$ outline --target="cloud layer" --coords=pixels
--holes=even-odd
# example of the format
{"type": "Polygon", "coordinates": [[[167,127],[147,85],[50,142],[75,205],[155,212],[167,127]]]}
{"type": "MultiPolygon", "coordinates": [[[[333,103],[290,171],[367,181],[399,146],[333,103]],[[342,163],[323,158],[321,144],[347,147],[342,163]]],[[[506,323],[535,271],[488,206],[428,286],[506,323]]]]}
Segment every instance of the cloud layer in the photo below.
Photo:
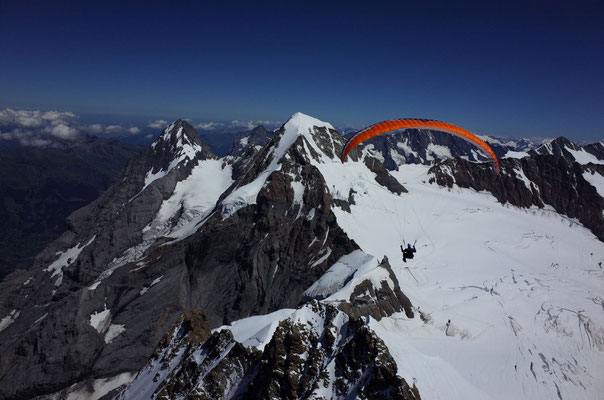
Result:
{"type": "Polygon", "coordinates": [[[107,134],[137,134],[142,132],[139,128],[132,126],[126,127],[119,125],[111,125],[105,126],[99,123],[84,125],[79,123],[79,116],[71,112],[49,111],[45,112],[38,110],[14,110],[10,108],[0,109],[0,140],[14,140],[25,146],[46,147],[56,145],[62,140],[70,141],[82,134],[100,135],[107,134]]]}
{"type": "MultiPolygon", "coordinates": [[[[86,124],[81,122],[79,116],[72,112],[29,110],[15,110],[10,108],[0,109],[0,140],[18,141],[22,146],[49,147],[58,147],[67,141],[73,141],[80,135],[108,135],[112,136],[125,135],[136,135],[144,132],[139,127],[114,124],[107,125],[99,123],[86,124]]],[[[218,133],[232,131],[250,130],[259,125],[263,125],[269,128],[275,127],[280,124],[274,121],[258,120],[247,121],[235,120],[223,122],[213,121],[194,122],[187,118],[200,132],[214,132],[218,133]]],[[[145,139],[152,139],[155,134],[150,134],[164,129],[168,124],[167,120],[160,119],[148,122],[145,129],[146,133],[145,139]]]]}

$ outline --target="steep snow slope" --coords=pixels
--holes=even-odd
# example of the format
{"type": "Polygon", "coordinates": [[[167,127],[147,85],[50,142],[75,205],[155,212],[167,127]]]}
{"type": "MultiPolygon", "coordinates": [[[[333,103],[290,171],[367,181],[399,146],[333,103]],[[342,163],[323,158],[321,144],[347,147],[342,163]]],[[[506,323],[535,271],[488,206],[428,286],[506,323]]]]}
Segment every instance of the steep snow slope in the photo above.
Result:
{"type": "Polygon", "coordinates": [[[419,319],[410,320],[401,315],[370,322],[370,326],[382,337],[398,363],[400,374],[409,382],[416,380],[421,394],[426,398],[544,398],[597,398],[604,390],[600,372],[604,366],[604,272],[598,263],[604,261],[604,245],[589,231],[574,221],[547,210],[525,210],[500,205],[491,195],[460,189],[448,190],[428,184],[427,167],[408,165],[395,174],[409,190],[408,194],[396,196],[351,171],[352,177],[332,169],[332,182],[341,182],[340,191],[346,191],[345,181],[358,192],[350,212],[336,211],[339,224],[363,250],[376,256],[388,255],[403,290],[430,322],[424,323],[419,319]],[[407,263],[401,262],[399,246],[404,238],[409,241],[417,240],[417,257],[407,263]]]}

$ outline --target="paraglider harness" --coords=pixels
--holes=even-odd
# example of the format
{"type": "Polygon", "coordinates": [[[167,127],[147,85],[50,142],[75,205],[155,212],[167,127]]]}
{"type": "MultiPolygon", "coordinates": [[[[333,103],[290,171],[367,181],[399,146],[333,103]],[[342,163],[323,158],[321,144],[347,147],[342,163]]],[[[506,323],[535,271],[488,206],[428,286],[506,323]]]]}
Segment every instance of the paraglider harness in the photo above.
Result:
{"type": "Polygon", "coordinates": [[[411,246],[410,242],[405,249],[403,246],[405,243],[405,241],[403,241],[403,245],[400,246],[403,256],[403,262],[406,262],[407,259],[412,259],[414,258],[414,254],[416,251],[415,245],[416,241],[411,246]]]}

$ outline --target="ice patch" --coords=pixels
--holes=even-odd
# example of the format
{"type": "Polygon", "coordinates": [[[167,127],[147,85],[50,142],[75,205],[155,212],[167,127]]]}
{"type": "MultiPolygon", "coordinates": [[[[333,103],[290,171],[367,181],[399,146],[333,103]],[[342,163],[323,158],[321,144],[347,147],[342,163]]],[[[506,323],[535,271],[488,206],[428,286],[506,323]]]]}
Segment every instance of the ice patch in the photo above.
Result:
{"type": "Polygon", "coordinates": [[[269,342],[280,322],[291,316],[296,311],[293,309],[281,309],[270,314],[253,316],[235,321],[230,325],[217,328],[211,331],[214,332],[224,329],[230,330],[235,340],[243,344],[247,347],[255,347],[262,351],[265,345],[269,342]]]}
{"type": "Polygon", "coordinates": [[[110,310],[106,308],[105,304],[104,310],[91,314],[89,318],[89,322],[92,327],[99,333],[105,332],[110,322],[111,318],[110,310]]]}
{"type": "Polygon", "coordinates": [[[84,385],[78,389],[73,391],[67,396],[67,400],[80,400],[84,399],[89,400],[98,400],[113,390],[132,382],[136,375],[127,372],[108,378],[95,379],[88,385],[84,385]],[[92,389],[92,392],[89,392],[88,388],[92,389]]]}
{"type": "Polygon", "coordinates": [[[311,266],[311,268],[313,268],[321,264],[330,256],[332,251],[330,247],[328,247],[324,255],[314,262],[311,266]]]}
{"type": "Polygon", "coordinates": [[[574,157],[575,161],[579,163],[584,165],[589,163],[600,164],[604,164],[604,161],[602,161],[597,158],[592,154],[588,152],[583,149],[577,150],[572,149],[568,147],[564,148],[574,157]]]}
{"type": "Polygon", "coordinates": [[[590,183],[591,185],[595,187],[598,193],[601,197],[604,197],[604,176],[600,175],[597,171],[592,171],[588,170],[583,173],[583,175],[584,179],[590,183]]]}
{"type": "Polygon", "coordinates": [[[341,289],[348,280],[361,268],[366,265],[371,269],[377,265],[375,257],[366,254],[360,250],[355,251],[342,257],[325,272],[318,281],[317,281],[304,292],[304,296],[321,299],[325,298],[341,289]]]}
{"type": "Polygon", "coordinates": [[[0,333],[4,330],[10,325],[19,317],[20,313],[21,312],[14,309],[9,313],[9,314],[0,320],[0,333]]]}
{"type": "Polygon", "coordinates": [[[510,150],[506,152],[506,154],[502,157],[505,158],[515,158],[520,159],[529,156],[529,155],[527,152],[523,151],[516,151],[510,150]]]}
{"type": "Polygon", "coordinates": [[[146,293],[149,289],[161,281],[161,278],[163,278],[163,275],[158,278],[154,279],[148,287],[144,287],[144,288],[140,290],[139,294],[142,295],[146,293]]]}
{"type": "Polygon", "coordinates": [[[55,282],[55,286],[59,286],[62,282],[63,274],[62,269],[67,266],[76,261],[78,257],[82,250],[93,242],[97,235],[94,235],[87,243],[80,247],[80,243],[70,249],[66,250],[63,252],[57,252],[59,258],[49,265],[44,271],[48,272],[52,272],[51,278],[57,276],[58,276],[55,282]]]}
{"type": "Polygon", "coordinates": [[[427,157],[427,161],[431,161],[435,159],[441,159],[452,158],[452,156],[449,148],[441,145],[437,145],[433,143],[429,143],[427,147],[427,151],[426,153],[427,157]]]}
{"type": "Polygon", "coordinates": [[[106,344],[108,344],[112,342],[115,338],[126,330],[124,326],[125,325],[115,324],[111,324],[108,329],[105,335],[104,339],[106,344]]]}
{"type": "Polygon", "coordinates": [[[403,151],[405,155],[412,155],[417,158],[419,158],[419,157],[418,153],[413,150],[411,146],[409,146],[406,140],[405,141],[401,141],[397,142],[396,146],[403,151]]]}

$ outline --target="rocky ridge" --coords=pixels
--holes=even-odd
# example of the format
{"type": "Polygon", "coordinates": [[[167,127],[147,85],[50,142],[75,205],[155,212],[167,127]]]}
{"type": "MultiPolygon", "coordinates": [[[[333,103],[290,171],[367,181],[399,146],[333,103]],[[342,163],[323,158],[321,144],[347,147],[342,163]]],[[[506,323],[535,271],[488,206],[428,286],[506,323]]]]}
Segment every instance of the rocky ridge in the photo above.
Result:
{"type": "Polygon", "coordinates": [[[268,339],[256,346],[246,346],[237,341],[228,328],[216,329],[205,342],[201,343],[190,338],[208,335],[207,329],[200,332],[190,328],[185,319],[163,340],[154,357],[129,386],[117,395],[117,399],[146,398],[168,399],[175,398],[224,399],[299,399],[303,398],[416,399],[420,398],[417,387],[411,387],[397,375],[397,367],[384,344],[365,324],[361,318],[351,317],[329,304],[313,301],[295,311],[288,317],[279,322],[268,339]]]}

